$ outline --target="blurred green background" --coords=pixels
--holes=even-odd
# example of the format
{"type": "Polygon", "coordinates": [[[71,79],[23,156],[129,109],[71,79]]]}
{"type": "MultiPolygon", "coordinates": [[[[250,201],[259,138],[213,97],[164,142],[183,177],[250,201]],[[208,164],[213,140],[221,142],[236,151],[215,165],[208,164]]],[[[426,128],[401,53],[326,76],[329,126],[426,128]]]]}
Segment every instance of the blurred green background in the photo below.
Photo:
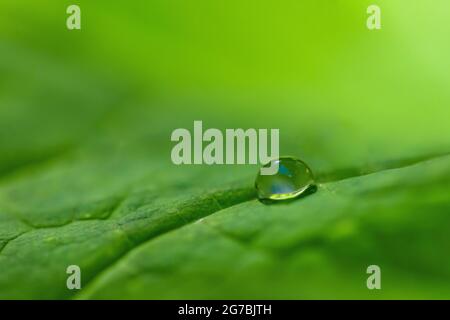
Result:
{"type": "Polygon", "coordinates": [[[382,30],[368,31],[366,8],[374,1],[314,0],[269,1],[205,0],[61,1],[1,0],[0,9],[0,298],[442,298],[450,298],[450,262],[448,254],[450,164],[446,156],[450,149],[450,4],[447,0],[376,1],[382,12],[382,30]],[[322,184],[314,196],[281,206],[263,206],[249,194],[257,167],[248,166],[174,166],[170,159],[170,132],[179,127],[191,129],[194,120],[202,120],[206,128],[280,128],[281,155],[295,155],[309,164],[322,184]],[[392,286],[375,293],[365,288],[366,266],[385,263],[392,286]],[[80,264],[89,289],[75,294],[65,288],[65,265],[80,264]],[[68,31],[66,8],[73,3],[81,7],[82,30],[68,31]],[[197,224],[188,224],[202,218],[225,229],[211,235],[197,224]],[[255,250],[273,250],[267,258],[257,255],[255,250]],[[343,199],[329,198],[326,193],[343,192],[343,199]],[[232,243],[223,243],[225,235],[234,237],[232,243]],[[218,208],[211,207],[210,200],[218,201],[218,208]],[[415,164],[412,168],[394,169],[415,164]]]}

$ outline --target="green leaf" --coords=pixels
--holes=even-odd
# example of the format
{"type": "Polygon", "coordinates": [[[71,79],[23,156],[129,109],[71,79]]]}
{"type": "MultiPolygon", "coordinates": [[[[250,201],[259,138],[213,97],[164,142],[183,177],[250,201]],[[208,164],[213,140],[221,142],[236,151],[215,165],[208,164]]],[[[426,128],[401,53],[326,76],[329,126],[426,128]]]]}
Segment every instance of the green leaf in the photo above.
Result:
{"type": "Polygon", "coordinates": [[[378,1],[383,10],[383,29],[372,34],[364,28],[366,4],[325,1],[259,1],[256,12],[254,4],[230,0],[226,4],[202,0],[186,3],[138,0],[126,6],[100,1],[81,1],[83,24],[81,32],[69,32],[64,26],[65,4],[2,1],[0,8],[0,299],[87,299],[300,298],[396,298],[448,299],[450,295],[450,244],[448,240],[450,203],[450,97],[447,90],[450,83],[448,1],[437,0],[431,5],[412,6],[407,0],[378,1]],[[257,201],[253,185],[257,166],[176,166],[170,161],[171,131],[180,127],[191,129],[194,120],[202,120],[206,128],[279,128],[281,154],[299,157],[313,169],[318,185],[316,192],[296,200],[267,205],[257,201]],[[379,264],[382,274],[382,290],[367,290],[367,266],[379,264]],[[69,290],[66,286],[68,265],[80,265],[82,290],[69,290]]]}

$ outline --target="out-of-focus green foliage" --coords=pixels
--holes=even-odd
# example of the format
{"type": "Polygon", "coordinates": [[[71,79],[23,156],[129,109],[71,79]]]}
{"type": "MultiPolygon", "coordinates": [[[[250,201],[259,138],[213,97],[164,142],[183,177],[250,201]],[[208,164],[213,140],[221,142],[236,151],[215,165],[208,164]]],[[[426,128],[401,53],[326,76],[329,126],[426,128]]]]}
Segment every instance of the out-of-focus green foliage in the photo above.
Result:
{"type": "Polygon", "coordinates": [[[382,9],[382,30],[369,32],[366,27],[366,7],[374,1],[198,1],[155,0],[117,1],[76,1],[82,9],[82,31],[67,31],[65,23],[68,1],[1,0],[0,7],[0,298],[450,298],[449,222],[450,202],[450,138],[450,30],[448,1],[376,1],[382,9]],[[174,166],[170,159],[170,132],[179,127],[192,128],[193,120],[202,120],[208,128],[280,128],[281,153],[299,157],[309,164],[320,181],[317,192],[299,200],[268,206],[256,201],[252,187],[256,166],[174,166]],[[66,289],[66,266],[73,264],[81,266],[83,290],[76,292],[66,289]],[[369,291],[366,287],[366,267],[378,264],[382,270],[382,291],[369,291]]]}

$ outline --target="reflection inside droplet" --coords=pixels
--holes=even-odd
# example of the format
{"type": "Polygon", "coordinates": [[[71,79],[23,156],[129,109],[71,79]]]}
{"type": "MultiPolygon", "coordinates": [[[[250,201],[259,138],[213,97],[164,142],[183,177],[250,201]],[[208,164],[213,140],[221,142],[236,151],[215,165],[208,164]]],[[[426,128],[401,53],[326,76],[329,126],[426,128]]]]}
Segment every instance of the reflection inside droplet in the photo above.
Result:
{"type": "Polygon", "coordinates": [[[263,175],[259,172],[255,182],[255,185],[259,199],[281,200],[292,199],[302,194],[314,184],[314,179],[311,169],[301,160],[291,157],[281,157],[266,164],[262,167],[268,167],[272,166],[274,161],[278,166],[278,172],[273,175],[263,175]]]}

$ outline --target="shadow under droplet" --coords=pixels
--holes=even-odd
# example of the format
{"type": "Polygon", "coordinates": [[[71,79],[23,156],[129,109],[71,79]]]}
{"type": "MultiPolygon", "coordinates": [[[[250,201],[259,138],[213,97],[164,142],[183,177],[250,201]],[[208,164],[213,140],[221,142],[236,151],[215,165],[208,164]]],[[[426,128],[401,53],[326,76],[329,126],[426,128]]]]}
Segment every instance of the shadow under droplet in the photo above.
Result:
{"type": "Polygon", "coordinates": [[[275,205],[288,204],[308,196],[316,192],[318,189],[316,185],[312,185],[309,187],[302,193],[296,197],[290,199],[282,200],[262,199],[258,199],[259,201],[260,202],[266,205],[275,205]]]}

